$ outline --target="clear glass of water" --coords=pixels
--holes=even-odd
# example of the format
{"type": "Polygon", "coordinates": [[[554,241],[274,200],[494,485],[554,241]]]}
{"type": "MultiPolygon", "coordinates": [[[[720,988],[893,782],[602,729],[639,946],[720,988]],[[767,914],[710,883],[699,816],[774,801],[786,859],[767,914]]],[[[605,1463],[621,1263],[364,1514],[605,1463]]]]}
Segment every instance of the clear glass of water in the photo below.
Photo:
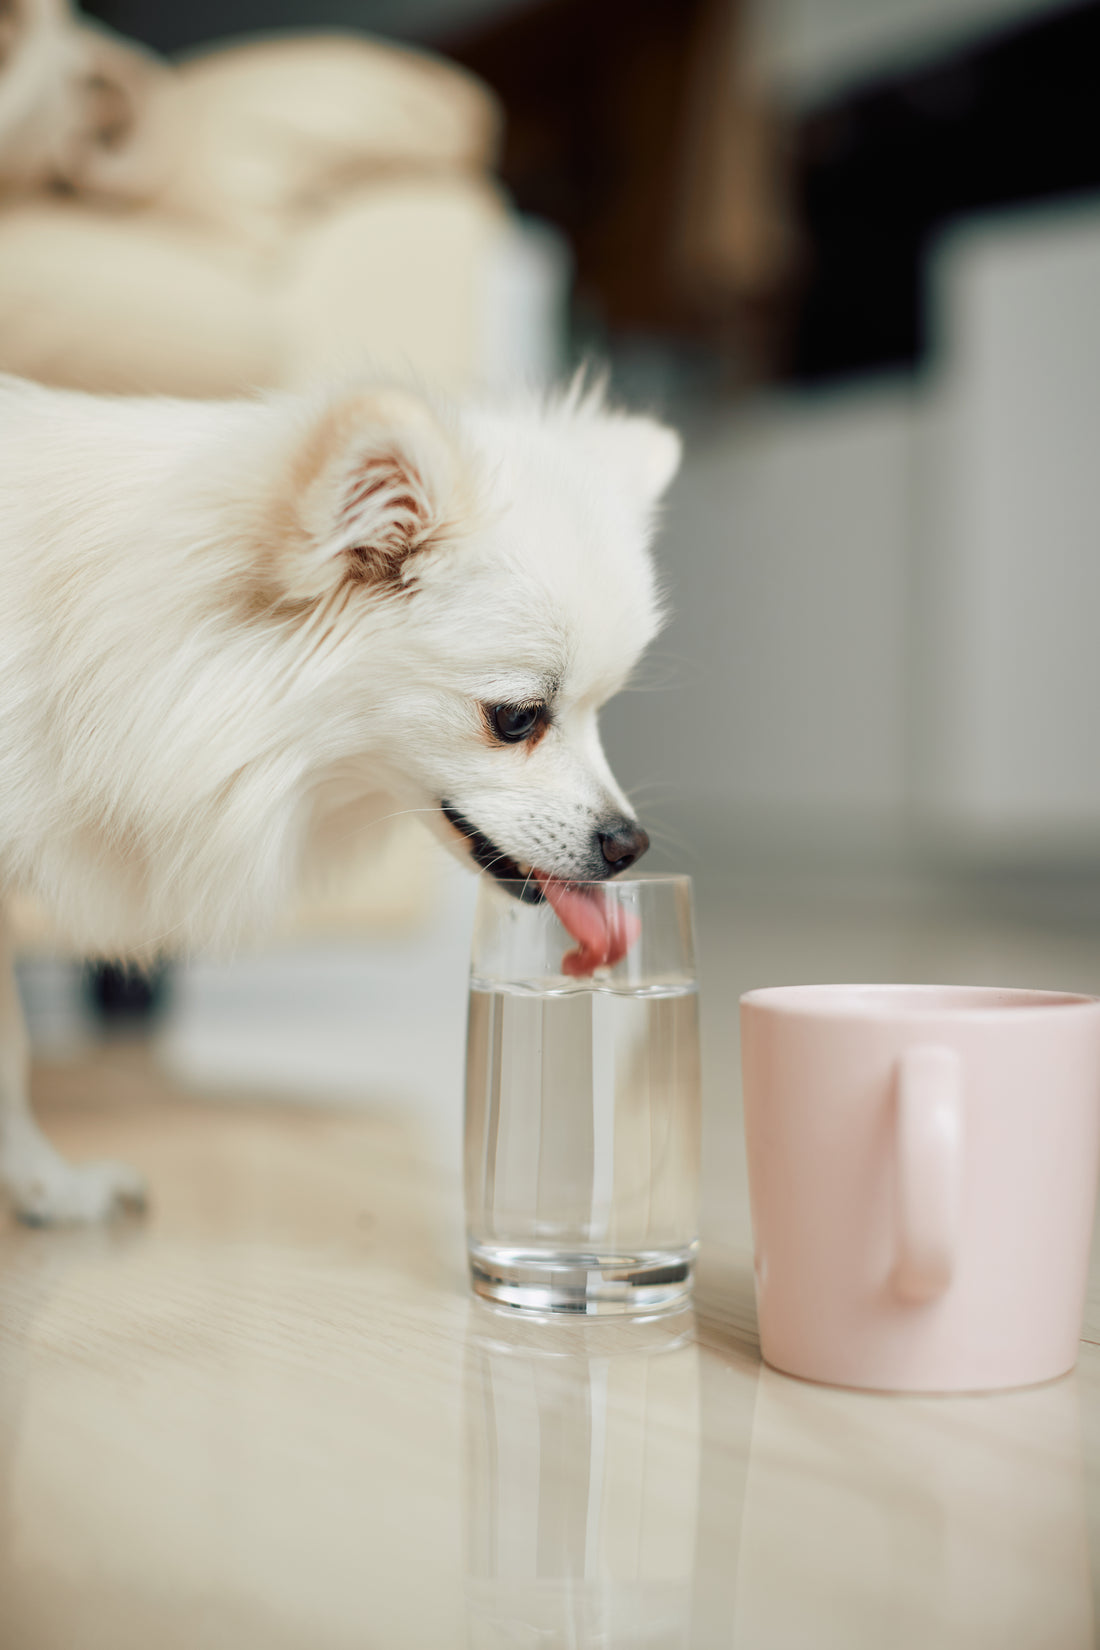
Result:
{"type": "Polygon", "coordinates": [[[513,1307],[590,1313],[659,1312],[682,1304],[690,1292],[697,1243],[700,1116],[700,1061],[691,883],[689,877],[651,875],[574,887],[617,943],[608,947],[612,960],[590,973],[578,968],[578,947],[547,902],[531,903],[532,885],[482,882],[473,940],[467,1057],[465,1148],[466,1217],[471,1278],[476,1293],[513,1307]]]}

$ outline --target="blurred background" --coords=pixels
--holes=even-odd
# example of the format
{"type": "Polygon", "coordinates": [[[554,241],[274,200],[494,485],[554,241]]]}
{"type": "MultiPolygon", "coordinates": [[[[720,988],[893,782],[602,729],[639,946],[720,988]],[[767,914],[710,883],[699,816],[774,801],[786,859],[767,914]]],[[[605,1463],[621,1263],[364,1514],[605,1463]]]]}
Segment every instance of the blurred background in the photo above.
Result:
{"type": "MultiPolygon", "coordinates": [[[[686,462],[669,502],[659,554],[674,616],[637,682],[605,715],[608,754],[656,837],[652,864],[691,870],[699,883],[711,1105],[734,1080],[736,990],[786,979],[932,977],[1100,988],[1100,461],[1100,5],[1050,0],[282,0],[97,0],[85,13],[147,50],[135,55],[107,36],[85,36],[87,107],[65,144],[43,142],[27,113],[30,46],[71,24],[30,2],[7,13],[0,93],[0,365],[57,383],[202,395],[297,382],[365,360],[462,387],[553,380],[589,354],[607,362],[619,398],[672,419],[686,434],[686,462]]],[[[160,1056],[189,1083],[425,1107],[450,1151],[458,1126],[467,934],[473,885],[413,832],[378,852],[365,842],[361,877],[297,913],[263,955],[174,967],[158,999],[160,1056]]],[[[147,984],[67,958],[28,910],[23,978],[38,1046],[49,1049],[150,1008],[147,984]]],[[[38,51],[39,104],[55,95],[38,51]]]]}

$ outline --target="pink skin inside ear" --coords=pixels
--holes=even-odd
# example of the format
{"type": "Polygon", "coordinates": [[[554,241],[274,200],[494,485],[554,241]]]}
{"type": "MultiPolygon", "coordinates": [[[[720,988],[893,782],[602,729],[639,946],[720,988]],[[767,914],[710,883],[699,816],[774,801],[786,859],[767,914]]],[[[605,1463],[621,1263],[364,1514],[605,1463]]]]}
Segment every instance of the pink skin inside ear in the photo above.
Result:
{"type": "Polygon", "coordinates": [[[570,935],[577,943],[577,949],[564,954],[561,971],[568,976],[581,977],[592,974],[596,968],[614,965],[623,958],[641,934],[640,919],[606,897],[601,889],[571,885],[535,871],[535,876],[547,900],[570,935]]]}

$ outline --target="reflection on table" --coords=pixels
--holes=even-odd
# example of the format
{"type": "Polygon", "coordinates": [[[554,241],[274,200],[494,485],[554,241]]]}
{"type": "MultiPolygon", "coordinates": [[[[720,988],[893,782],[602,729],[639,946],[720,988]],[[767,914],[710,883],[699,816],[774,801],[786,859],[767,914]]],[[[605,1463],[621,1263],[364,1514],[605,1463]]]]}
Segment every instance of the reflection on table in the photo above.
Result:
{"type": "Polygon", "coordinates": [[[840,1391],[796,1381],[764,1368],[757,1387],[737,1578],[734,1644],[753,1650],[843,1650],[872,1645],[897,1650],[977,1650],[977,1646],[1008,1650],[1086,1650],[1095,1643],[1077,1376],[1017,1392],[965,1397],[909,1397],[840,1391]]]}
{"type": "Polygon", "coordinates": [[[468,1339],[466,1398],[467,1593],[471,1650],[508,1645],[596,1645],[612,1647],[687,1647],[690,1641],[700,1469],[700,1354],[689,1313],[647,1324],[616,1322],[530,1322],[475,1308],[468,1339]]]}

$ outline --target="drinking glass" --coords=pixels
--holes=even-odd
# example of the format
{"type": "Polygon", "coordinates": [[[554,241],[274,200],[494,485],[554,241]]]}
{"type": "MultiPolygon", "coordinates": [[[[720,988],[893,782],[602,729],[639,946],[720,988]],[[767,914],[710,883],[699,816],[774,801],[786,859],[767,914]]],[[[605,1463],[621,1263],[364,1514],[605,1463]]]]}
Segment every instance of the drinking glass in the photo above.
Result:
{"type": "Polygon", "coordinates": [[[473,1289],[510,1306],[593,1314],[665,1310],[683,1303],[690,1291],[697,1243],[700,1110],[700,1065],[691,882],[687,876],[650,875],[574,886],[623,944],[611,947],[614,960],[590,973],[578,972],[579,950],[548,903],[530,903],[531,885],[482,882],[473,937],[466,1080],[465,1181],[468,1248],[473,1289]]]}

